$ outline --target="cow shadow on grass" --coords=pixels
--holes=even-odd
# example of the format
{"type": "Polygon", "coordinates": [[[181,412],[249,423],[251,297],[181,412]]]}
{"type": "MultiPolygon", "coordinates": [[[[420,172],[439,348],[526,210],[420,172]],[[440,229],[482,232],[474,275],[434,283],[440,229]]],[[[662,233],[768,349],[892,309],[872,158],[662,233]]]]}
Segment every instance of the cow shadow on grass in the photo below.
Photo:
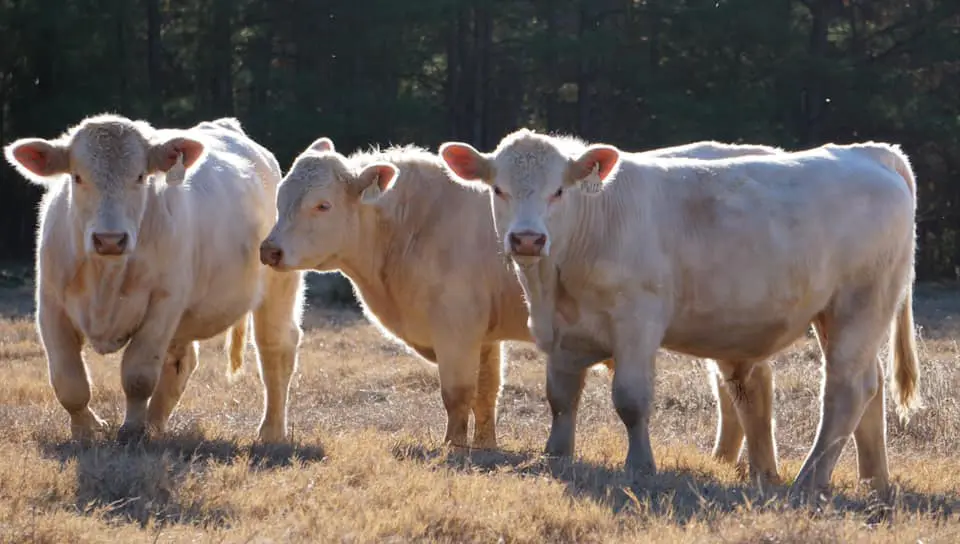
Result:
{"type": "Polygon", "coordinates": [[[786,485],[762,490],[756,485],[723,483],[707,472],[678,468],[661,468],[652,476],[629,474],[624,470],[573,459],[550,458],[536,453],[509,452],[494,450],[469,450],[454,448],[429,448],[414,444],[398,444],[392,449],[395,458],[467,473],[509,473],[521,478],[549,477],[565,483],[568,495],[579,498],[586,497],[617,512],[632,512],[640,515],[666,517],[681,525],[693,520],[710,522],[721,516],[741,511],[782,513],[789,510],[797,511],[805,509],[814,517],[857,515],[867,525],[895,521],[897,517],[919,515],[941,521],[960,521],[960,493],[928,494],[898,487],[890,499],[884,501],[863,492],[853,495],[838,491],[828,498],[822,497],[814,503],[804,503],[794,498],[788,498],[786,485]]]}
{"type": "Polygon", "coordinates": [[[235,441],[219,439],[207,439],[197,433],[122,445],[111,438],[83,443],[75,441],[39,441],[41,456],[60,461],[63,465],[75,463],[77,481],[75,503],[78,511],[90,514],[97,514],[120,521],[138,523],[142,528],[150,524],[156,527],[172,524],[192,524],[210,527],[227,527],[235,516],[228,505],[197,491],[196,479],[204,477],[217,465],[235,466],[242,463],[252,472],[269,471],[298,464],[320,462],[326,457],[323,448],[317,445],[289,444],[241,444],[235,441]]]}

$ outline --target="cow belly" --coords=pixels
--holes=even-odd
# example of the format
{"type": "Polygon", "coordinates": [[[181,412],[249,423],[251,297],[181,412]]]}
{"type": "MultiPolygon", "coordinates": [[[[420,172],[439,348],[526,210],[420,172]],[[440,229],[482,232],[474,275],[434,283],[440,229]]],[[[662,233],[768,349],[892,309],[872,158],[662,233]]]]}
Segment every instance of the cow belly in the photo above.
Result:
{"type": "Polygon", "coordinates": [[[669,328],[661,345],[666,349],[696,357],[726,360],[752,360],[763,359],[791,345],[809,329],[812,316],[807,319],[781,317],[748,324],[740,323],[695,323],[687,322],[684,326],[669,328]]]}

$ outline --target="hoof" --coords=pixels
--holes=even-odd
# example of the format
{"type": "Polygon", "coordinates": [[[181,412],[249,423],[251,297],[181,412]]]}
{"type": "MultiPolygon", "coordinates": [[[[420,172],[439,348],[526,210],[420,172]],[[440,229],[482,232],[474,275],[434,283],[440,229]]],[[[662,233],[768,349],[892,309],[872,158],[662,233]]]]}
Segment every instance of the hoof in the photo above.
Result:
{"type": "Polygon", "coordinates": [[[474,449],[493,450],[498,449],[497,442],[495,438],[485,438],[477,439],[475,436],[473,446],[474,449]]]}
{"type": "Polygon", "coordinates": [[[141,443],[147,440],[148,436],[147,429],[143,426],[138,426],[123,424],[119,430],[117,436],[117,442],[123,445],[127,445],[141,443]]]}
{"type": "Polygon", "coordinates": [[[284,430],[262,427],[258,433],[258,441],[264,444],[270,444],[283,443],[287,441],[287,434],[284,430]]]}

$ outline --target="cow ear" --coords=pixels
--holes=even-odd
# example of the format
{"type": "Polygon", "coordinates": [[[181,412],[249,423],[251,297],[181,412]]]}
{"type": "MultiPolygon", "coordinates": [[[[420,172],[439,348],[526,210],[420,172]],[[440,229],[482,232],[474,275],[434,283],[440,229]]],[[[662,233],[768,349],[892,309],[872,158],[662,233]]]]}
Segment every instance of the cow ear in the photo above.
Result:
{"type": "Polygon", "coordinates": [[[330,138],[326,137],[321,137],[316,140],[310,145],[308,149],[315,151],[322,152],[334,152],[335,148],[334,144],[330,138]]]}
{"type": "Polygon", "coordinates": [[[148,172],[153,173],[158,171],[167,172],[181,159],[184,168],[188,169],[201,158],[205,151],[204,145],[200,142],[188,137],[174,137],[163,142],[152,145],[148,153],[148,172]]]}
{"type": "Polygon", "coordinates": [[[449,172],[453,174],[453,180],[468,184],[472,184],[478,181],[489,183],[492,179],[493,170],[491,160],[485,155],[467,143],[457,142],[446,142],[440,146],[439,153],[449,172]]]}
{"type": "Polygon", "coordinates": [[[369,165],[364,168],[350,184],[354,194],[360,196],[362,201],[367,202],[373,202],[391,188],[399,173],[399,169],[391,163],[385,162],[377,162],[369,165]]]}
{"type": "Polygon", "coordinates": [[[591,145],[577,160],[571,160],[568,164],[565,182],[568,185],[576,185],[586,194],[596,194],[600,192],[605,184],[612,180],[620,162],[620,153],[618,149],[612,146],[601,144],[591,145]]]}
{"type": "Polygon", "coordinates": [[[54,178],[69,171],[70,166],[69,151],[67,146],[58,141],[52,141],[36,138],[19,139],[5,147],[4,152],[6,159],[19,173],[32,182],[41,185],[46,185],[54,178]]]}

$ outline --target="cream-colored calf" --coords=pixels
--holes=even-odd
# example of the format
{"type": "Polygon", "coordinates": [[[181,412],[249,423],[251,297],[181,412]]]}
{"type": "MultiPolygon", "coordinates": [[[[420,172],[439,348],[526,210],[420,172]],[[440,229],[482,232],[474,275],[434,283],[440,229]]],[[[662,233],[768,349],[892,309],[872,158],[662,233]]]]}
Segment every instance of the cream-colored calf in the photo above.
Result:
{"type": "MultiPolygon", "coordinates": [[[[648,426],[652,403],[656,352],[660,348],[728,362],[725,372],[747,381],[754,380],[758,362],[794,343],[814,322],[825,354],[822,409],[817,437],[794,484],[794,490],[810,491],[827,485],[843,446],[852,434],[856,443],[860,476],[882,492],[888,486],[880,347],[890,340],[893,356],[892,382],[901,418],[916,404],[918,371],[911,306],[915,239],[915,182],[906,157],[897,147],[885,144],[828,145],[801,152],[708,161],[638,157],[598,143],[573,159],[554,138],[522,130],[506,137],[492,154],[482,154],[463,142],[443,144],[440,151],[450,169],[464,182],[482,181],[490,190],[495,223],[504,248],[518,267],[533,319],[551,319],[534,327],[537,343],[549,349],[547,387],[554,419],[547,450],[566,453],[572,440],[584,360],[612,356],[618,362],[613,382],[613,401],[628,433],[627,468],[655,471],[648,426]]],[[[753,460],[752,425],[746,425],[748,452],[753,460]]]]}
{"type": "Polygon", "coordinates": [[[275,189],[281,174],[273,155],[247,137],[235,119],[220,119],[185,130],[158,130],[143,122],[112,115],[89,117],[55,140],[21,139],[6,147],[6,157],[25,177],[47,187],[40,213],[37,259],[37,323],[49,364],[50,378],[57,398],[70,415],[73,437],[85,438],[105,424],[90,408],[91,386],[80,348],[87,341],[102,355],[124,349],[121,367],[127,412],[118,437],[122,440],[141,438],[147,431],[163,431],[197,364],[197,341],[229,332],[231,371],[241,367],[247,316],[251,314],[265,392],[265,406],[259,437],[271,442],[285,438],[287,397],[300,337],[301,273],[274,271],[258,262],[258,245],[273,221],[275,189]]]}

